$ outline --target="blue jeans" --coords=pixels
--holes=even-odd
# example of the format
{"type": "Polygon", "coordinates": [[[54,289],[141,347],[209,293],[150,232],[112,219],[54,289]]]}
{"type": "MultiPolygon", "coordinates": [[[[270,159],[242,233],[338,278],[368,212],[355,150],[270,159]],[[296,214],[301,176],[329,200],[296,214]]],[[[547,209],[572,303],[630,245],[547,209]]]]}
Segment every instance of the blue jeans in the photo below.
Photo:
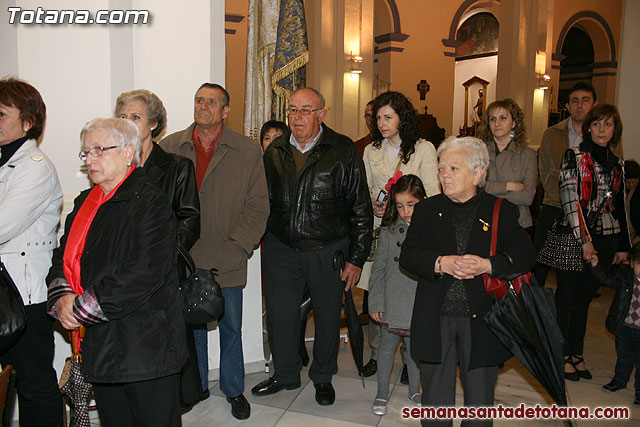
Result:
{"type": "MultiPolygon", "coordinates": [[[[239,287],[221,288],[225,301],[225,310],[223,316],[219,319],[218,326],[220,342],[220,389],[227,397],[236,397],[244,392],[244,364],[242,344],[242,322],[243,288],[239,287]]],[[[203,384],[203,390],[208,387],[208,366],[207,329],[195,329],[194,333],[199,369],[203,384]]]]}

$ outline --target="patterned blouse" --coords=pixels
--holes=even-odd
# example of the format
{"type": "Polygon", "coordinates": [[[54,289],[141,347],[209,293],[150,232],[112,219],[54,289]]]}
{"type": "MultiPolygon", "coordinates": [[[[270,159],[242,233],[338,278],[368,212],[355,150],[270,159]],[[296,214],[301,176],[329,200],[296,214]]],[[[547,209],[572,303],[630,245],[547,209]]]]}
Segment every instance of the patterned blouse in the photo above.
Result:
{"type": "Polygon", "coordinates": [[[624,176],[623,171],[624,163],[607,149],[611,164],[608,170],[594,159],[588,145],[583,142],[579,147],[571,148],[566,151],[563,157],[559,179],[561,203],[564,213],[561,225],[568,225],[572,228],[574,235],[582,244],[592,241],[591,233],[604,236],[618,234],[622,232],[628,234],[624,202],[624,176]]]}

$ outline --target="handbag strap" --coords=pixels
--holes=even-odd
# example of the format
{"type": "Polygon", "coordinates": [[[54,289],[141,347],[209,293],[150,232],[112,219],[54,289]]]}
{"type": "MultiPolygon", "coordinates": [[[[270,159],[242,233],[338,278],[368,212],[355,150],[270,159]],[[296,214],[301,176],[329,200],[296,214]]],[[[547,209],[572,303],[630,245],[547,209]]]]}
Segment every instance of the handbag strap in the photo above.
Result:
{"type": "Polygon", "coordinates": [[[177,241],[177,247],[178,253],[183,259],[187,268],[188,272],[188,276],[192,275],[195,271],[196,269],[195,264],[193,260],[188,251],[184,247],[180,241],[177,241]]]}
{"type": "Polygon", "coordinates": [[[498,232],[499,214],[501,204],[504,198],[497,198],[495,202],[492,217],[492,224],[491,222],[492,229],[491,242],[489,256],[495,256],[496,252],[498,236],[498,232]]]}
{"type": "Polygon", "coordinates": [[[394,176],[397,173],[402,163],[403,159],[404,158],[400,157],[394,170],[394,176]]]}

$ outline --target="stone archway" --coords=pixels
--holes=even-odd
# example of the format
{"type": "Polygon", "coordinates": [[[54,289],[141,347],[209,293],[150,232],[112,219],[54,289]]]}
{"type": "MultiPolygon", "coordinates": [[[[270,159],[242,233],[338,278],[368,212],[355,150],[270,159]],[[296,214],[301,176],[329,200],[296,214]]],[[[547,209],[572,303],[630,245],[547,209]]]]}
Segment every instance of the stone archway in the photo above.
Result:
{"type": "MultiPolygon", "coordinates": [[[[469,10],[474,3],[479,3],[484,2],[481,0],[465,0],[459,7],[456,12],[452,20],[449,31],[448,38],[442,40],[443,46],[446,48],[455,48],[460,44],[456,40],[456,35],[457,31],[460,26],[461,22],[468,17],[469,10]]],[[[444,56],[455,57],[455,52],[448,50],[444,50],[444,56]]],[[[500,3],[500,0],[495,0],[499,3],[500,3]]]]}
{"type": "MultiPolygon", "coordinates": [[[[616,48],[615,41],[610,26],[600,14],[592,11],[582,11],[571,16],[564,25],[558,37],[552,58],[554,62],[552,68],[560,70],[562,66],[558,63],[566,58],[561,52],[569,31],[574,27],[579,28],[587,34],[593,44],[593,63],[587,65],[593,70],[591,83],[595,87],[598,99],[602,101],[615,102],[615,80],[617,71],[616,48]]],[[[576,83],[569,81],[560,82],[560,90],[566,89],[576,83]]]]}
{"type": "Polygon", "coordinates": [[[613,67],[617,67],[616,56],[616,47],[612,32],[610,27],[604,18],[598,13],[591,11],[584,11],[575,14],[567,20],[560,33],[556,45],[554,55],[558,60],[562,60],[562,47],[565,39],[570,28],[579,23],[585,29],[594,44],[595,63],[602,63],[606,62],[613,67]]]}

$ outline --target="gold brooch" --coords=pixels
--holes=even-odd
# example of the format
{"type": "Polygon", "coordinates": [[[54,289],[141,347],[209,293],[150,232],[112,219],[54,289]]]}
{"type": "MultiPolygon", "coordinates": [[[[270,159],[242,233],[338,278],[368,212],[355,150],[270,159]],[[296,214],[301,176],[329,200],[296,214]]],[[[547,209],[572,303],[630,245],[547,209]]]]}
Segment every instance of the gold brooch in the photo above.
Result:
{"type": "Polygon", "coordinates": [[[483,225],[482,229],[484,230],[482,231],[488,231],[490,226],[489,223],[488,223],[482,219],[479,219],[479,220],[483,225]]]}

